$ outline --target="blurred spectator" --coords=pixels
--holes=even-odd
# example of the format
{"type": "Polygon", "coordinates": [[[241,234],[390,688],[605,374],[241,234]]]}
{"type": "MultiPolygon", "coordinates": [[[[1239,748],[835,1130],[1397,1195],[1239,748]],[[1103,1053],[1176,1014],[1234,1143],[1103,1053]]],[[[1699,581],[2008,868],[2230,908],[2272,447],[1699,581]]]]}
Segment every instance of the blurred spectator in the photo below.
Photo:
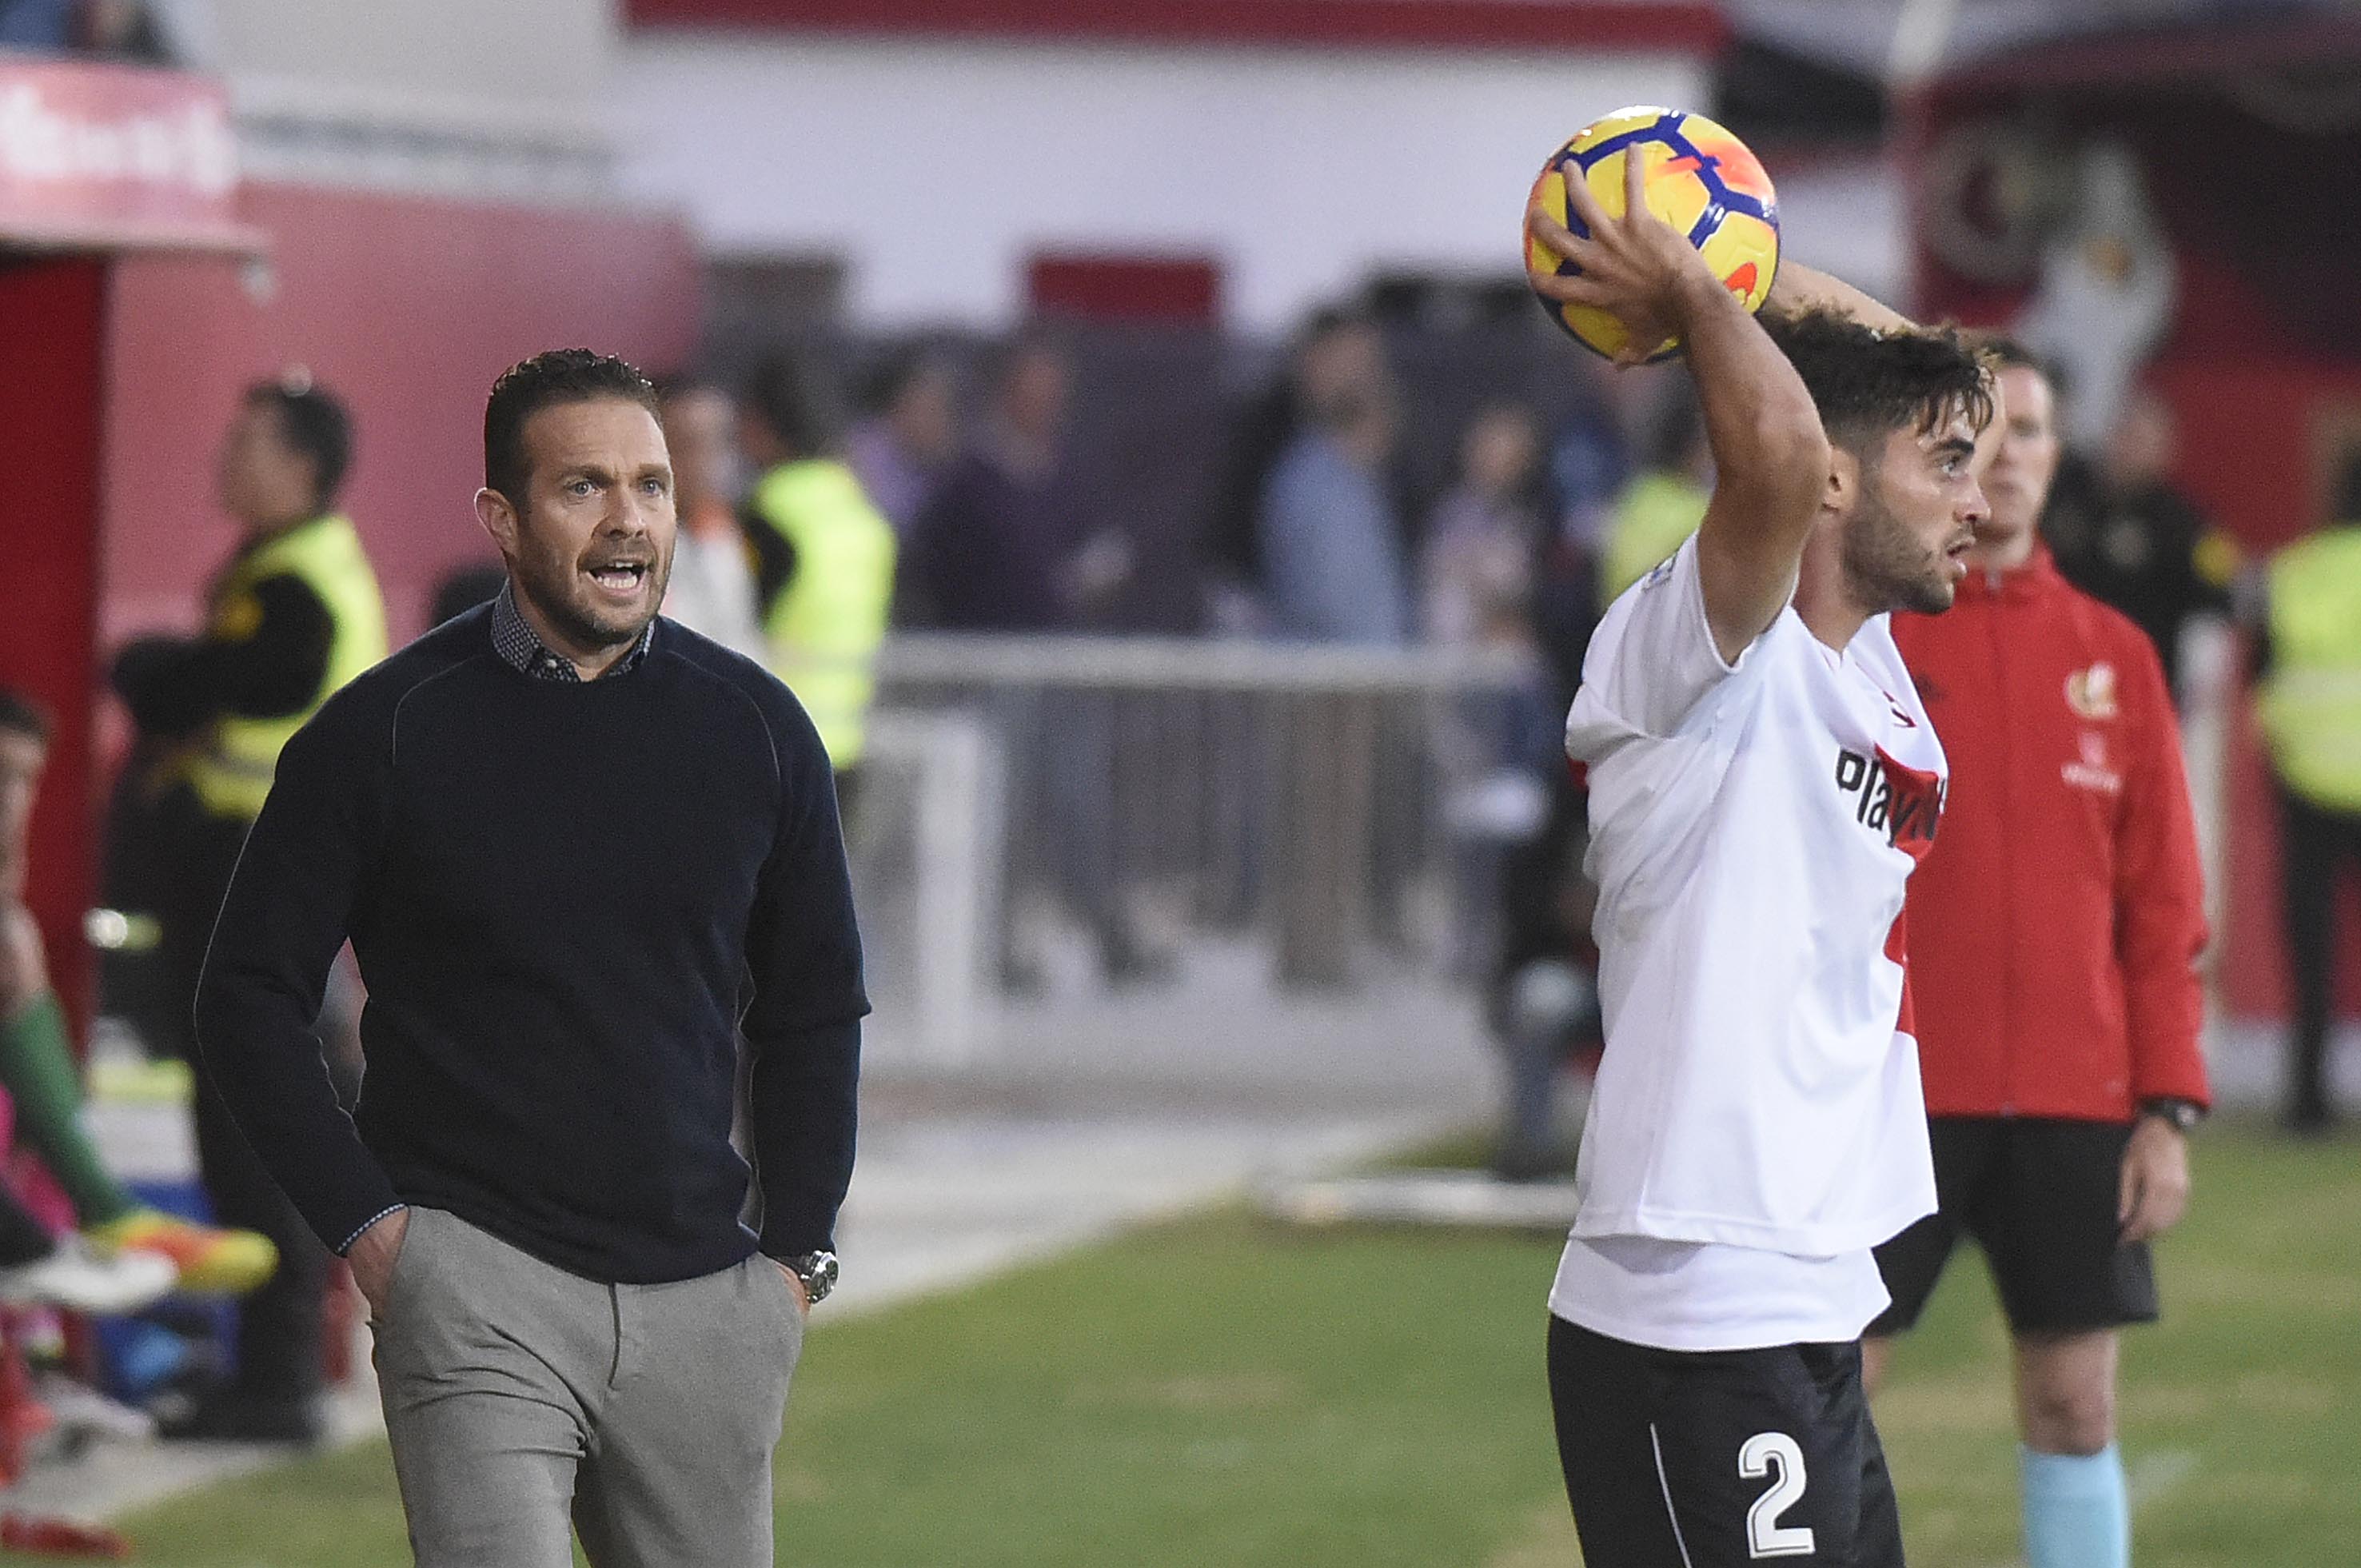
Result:
{"type": "MultiPolygon", "coordinates": [[[[1552,665],[1539,659],[1537,615],[1555,533],[1537,422],[1521,405],[1500,403],[1480,410],[1462,439],[1460,484],[1439,508],[1426,544],[1423,623],[1430,641],[1515,651],[1535,657],[1532,684],[1484,702],[1496,731],[1482,735],[1463,725],[1444,741],[1445,761],[1483,773],[1465,781],[1454,817],[1464,834],[1498,849],[1499,925],[1485,959],[1491,974],[1487,1014],[1506,1058],[1505,1103],[1493,1168],[1506,1180],[1534,1179],[1557,1168],[1554,1125],[1559,1079],[1592,1002],[1589,977],[1576,960],[1581,937],[1568,928],[1565,907],[1566,880],[1578,874],[1566,850],[1579,813],[1560,744],[1564,711],[1552,665]]],[[[1590,577],[1581,577],[1586,607],[1590,577]]]]}
{"type": "Polygon", "coordinates": [[[1701,411],[1691,388],[1682,384],[1667,388],[1667,400],[1658,412],[1642,471],[1620,490],[1609,510],[1598,586],[1601,609],[1664,560],[1669,559],[1701,524],[1712,488],[1712,459],[1701,411]]]}
{"type": "Polygon", "coordinates": [[[478,606],[493,601],[507,580],[505,568],[499,564],[462,565],[447,573],[437,582],[429,606],[428,627],[438,626],[478,606]]]}
{"type": "Polygon", "coordinates": [[[763,362],[749,385],[740,420],[741,444],[758,474],[741,519],[753,554],[756,595],[774,669],[801,700],[831,759],[841,796],[851,795],[852,776],[865,751],[867,716],[874,694],[874,663],[892,602],[897,548],[895,533],[842,457],[843,417],[837,389],[809,358],[782,350],[763,362]]]}
{"type": "Polygon", "coordinates": [[[743,482],[736,433],[737,411],[728,394],[709,382],[676,377],[660,386],[663,427],[674,473],[677,532],[663,612],[686,627],[766,665],[770,658],[757,617],[757,589],[736,510],[743,482]]]}
{"type": "Polygon", "coordinates": [[[1551,486],[1560,515],[1559,529],[1567,550],[1597,561],[1615,499],[1630,479],[1631,464],[1622,433],[1601,392],[1578,403],[1551,434],[1546,462],[1551,486]]]}
{"type": "Polygon", "coordinates": [[[2194,617],[2226,614],[2239,560],[2235,545],[2212,526],[2170,481],[2178,437],[2172,408],[2152,387],[2134,389],[2095,462],[2071,458],[2062,466],[2042,528],[2061,572],[2072,584],[2130,616],[2154,641],[2177,699],[2180,692],[2182,632],[2194,617]]]}
{"type": "Polygon", "coordinates": [[[1439,505],[1428,532],[1421,571],[1422,631],[1426,641],[1445,646],[1532,648],[1531,613],[1535,544],[1543,527],[1543,491],[1539,432],[1532,411],[1516,403],[1493,403],[1478,411],[1462,439],[1458,484],[1439,505]]]}
{"type": "MultiPolygon", "coordinates": [[[[145,1022],[156,1047],[193,1057],[190,1015],[205,949],[245,838],[269,791],[280,748],[334,691],[387,654],[384,602],[355,528],[333,510],[351,456],[351,430],[343,404],[301,373],[248,389],[222,446],[218,475],[220,501],[245,531],[236,550],[210,587],[205,630],[194,639],[149,638],[130,644],[116,660],[113,682],[140,732],[142,776],[126,797],[150,804],[145,839],[156,857],[167,1007],[145,1022]]],[[[199,1071],[194,1113],[201,1172],[216,1221],[268,1235],[281,1255],[279,1274],[241,1311],[234,1382],[206,1393],[181,1430],[188,1436],[310,1442],[321,1435],[322,1309],[330,1257],[251,1152],[206,1073],[199,1071]]]]}
{"type": "Polygon", "coordinates": [[[1272,634],[1303,641],[1395,647],[1407,641],[1410,610],[1400,527],[1387,472],[1397,434],[1395,390],[1377,328],[1363,320],[1344,319],[1311,336],[1298,358],[1297,394],[1301,423],[1269,473],[1261,496],[1259,546],[1272,634]]]}
{"type": "Polygon", "coordinates": [[[2311,1134],[2327,1129],[2334,1118],[2325,1075],[2326,1050],[2334,1011],[2336,943],[2335,897],[2342,873],[2361,871],[2361,453],[2347,458],[2323,528],[2274,554],[2264,567],[2257,610],[2259,690],[2257,710],[2281,803],[2284,928],[2295,994],[2286,1116],[2291,1129],[2311,1134]]]}
{"type": "Polygon", "coordinates": [[[1044,338],[1022,337],[1001,353],[992,377],[984,428],[947,473],[921,513],[912,537],[914,566],[922,576],[932,622],[951,630],[1039,632],[1080,629],[1105,608],[1130,576],[1130,549],[1119,531],[1086,526],[1061,484],[1071,368],[1065,352],[1044,338]]]}
{"type": "Polygon", "coordinates": [[[957,455],[959,445],[958,387],[950,360],[940,354],[918,349],[897,356],[884,368],[871,388],[862,415],[847,440],[849,462],[862,486],[899,535],[908,535],[940,477],[957,455]]]}
{"type": "Polygon", "coordinates": [[[77,49],[85,54],[122,63],[167,68],[176,62],[172,51],[149,5],[143,0],[80,0],[77,49]]]}
{"type": "MultiPolygon", "coordinates": [[[[260,1234],[194,1225],[146,1207],[106,1168],[82,1124],[82,1087],[68,1037],[66,1015],[50,984],[38,927],[21,900],[27,877],[27,828],[48,753],[48,721],[25,697],[0,686],[0,1084],[14,1141],[35,1155],[65,1199],[75,1227],[87,1234],[86,1257],[41,1250],[63,1267],[105,1261],[124,1252],[148,1252],[170,1260],[183,1289],[236,1295],[261,1284],[275,1266],[275,1249],[260,1234]]],[[[0,1264],[25,1249],[0,1242],[0,1264]]],[[[0,1219],[0,1238],[17,1228],[0,1219]]]]}
{"type": "Polygon", "coordinates": [[[1279,373],[1250,397],[1235,414],[1203,535],[1207,565],[1215,587],[1212,616],[1216,629],[1236,634],[1267,630],[1268,615],[1262,599],[1268,563],[1265,544],[1265,505],[1272,473],[1304,432],[1309,408],[1335,395],[1338,389],[1385,378],[1382,340],[1369,320],[1339,308],[1326,308],[1313,313],[1289,346],[1279,373]]]}
{"type": "MultiPolygon", "coordinates": [[[[1071,372],[1066,352],[1046,338],[1021,335],[994,357],[985,424],[970,448],[950,469],[922,514],[912,541],[937,623],[950,630],[1040,634],[1082,630],[1105,607],[1131,572],[1129,546],[1121,533],[1079,517],[1063,485],[1063,449],[1071,372]]],[[[1097,700],[1052,704],[1049,691],[1012,692],[1001,719],[1014,755],[1012,861],[1020,872],[1044,872],[1095,943],[1101,974],[1115,982],[1151,977],[1167,967],[1140,939],[1116,866],[1110,790],[1115,747],[1111,704],[1097,700]]],[[[1003,981],[1016,990],[1039,984],[1040,968],[1016,940],[1013,919],[1001,931],[1003,981]]]]}
{"type": "Polygon", "coordinates": [[[0,0],[0,48],[73,51],[98,58],[138,65],[169,66],[174,62],[172,52],[148,5],[138,0],[0,0]]]}

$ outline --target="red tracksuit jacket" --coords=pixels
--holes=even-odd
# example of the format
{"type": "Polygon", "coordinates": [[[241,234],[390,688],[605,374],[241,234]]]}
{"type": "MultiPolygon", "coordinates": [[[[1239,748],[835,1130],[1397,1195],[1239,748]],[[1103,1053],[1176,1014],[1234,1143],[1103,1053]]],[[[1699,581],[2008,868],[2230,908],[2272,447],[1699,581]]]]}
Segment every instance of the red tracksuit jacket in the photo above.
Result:
{"type": "Polygon", "coordinates": [[[1928,1113],[1937,1116],[2021,1115],[2124,1122],[2148,1098],[2209,1099],[2200,1044],[2202,998],[2195,964],[2205,939],[2202,877],[2175,716],[2153,645],[2131,620],[2066,583],[2044,550],[2024,567],[1998,577],[1973,571],[1948,614],[1894,616],[1893,631],[1949,759],[1950,784],[1936,844],[1909,883],[1906,916],[1909,975],[1928,1113]]]}

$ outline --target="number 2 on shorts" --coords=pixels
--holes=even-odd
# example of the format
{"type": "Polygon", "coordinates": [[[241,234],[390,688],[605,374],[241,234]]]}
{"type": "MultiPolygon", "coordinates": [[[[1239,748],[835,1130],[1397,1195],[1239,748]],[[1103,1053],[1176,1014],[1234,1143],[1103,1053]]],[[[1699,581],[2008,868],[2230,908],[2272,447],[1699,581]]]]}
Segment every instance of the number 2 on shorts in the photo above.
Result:
{"type": "Polygon", "coordinates": [[[1804,1458],[1798,1443],[1785,1433],[1767,1431],[1747,1440],[1739,1453],[1739,1472],[1743,1479],[1774,1476],[1773,1483],[1750,1508],[1747,1522],[1750,1558],[1760,1560],[1811,1555],[1815,1551],[1815,1536],[1811,1528],[1781,1526],[1777,1520],[1802,1497],[1807,1484],[1804,1458]]]}

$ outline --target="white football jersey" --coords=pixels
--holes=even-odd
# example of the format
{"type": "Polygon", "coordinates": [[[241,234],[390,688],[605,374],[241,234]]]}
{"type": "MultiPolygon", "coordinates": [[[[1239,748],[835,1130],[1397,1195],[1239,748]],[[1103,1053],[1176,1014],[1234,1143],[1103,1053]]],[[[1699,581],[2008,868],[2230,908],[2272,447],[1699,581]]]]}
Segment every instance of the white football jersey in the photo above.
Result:
{"type": "MultiPolygon", "coordinates": [[[[1600,891],[1595,923],[1607,1043],[1582,1140],[1576,1238],[1643,1237],[1831,1260],[1884,1241],[1936,1206],[1926,1119],[1906,1003],[1902,920],[1906,879],[1937,831],[1947,774],[1944,756],[1883,617],[1869,621],[1841,653],[1818,641],[1791,607],[1731,665],[1721,660],[1708,626],[1695,541],[1615,601],[1593,638],[1567,725],[1567,753],[1587,768],[1592,836],[1587,869],[1600,891]]],[[[1598,1272],[1588,1256],[1560,1283],[1576,1296],[1598,1272]]]]}

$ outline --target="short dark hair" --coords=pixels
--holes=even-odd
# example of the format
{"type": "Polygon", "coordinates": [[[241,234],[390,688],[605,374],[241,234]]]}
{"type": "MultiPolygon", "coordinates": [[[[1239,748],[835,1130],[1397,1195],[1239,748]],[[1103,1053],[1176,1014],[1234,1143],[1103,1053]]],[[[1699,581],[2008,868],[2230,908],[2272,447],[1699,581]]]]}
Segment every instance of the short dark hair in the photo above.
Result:
{"type": "Polygon", "coordinates": [[[2042,378],[2055,395],[2063,389],[2062,374],[2059,367],[2047,357],[2037,353],[2016,337],[1998,333],[1969,334],[1970,341],[1984,354],[1996,374],[2000,369],[2015,368],[2029,369],[2042,378]]]}
{"type": "Polygon", "coordinates": [[[1805,381],[1830,442],[1860,455],[1895,431],[1932,432],[1951,413],[1963,411],[1980,432],[1990,421],[1993,409],[1990,362],[1983,351],[1953,327],[1878,331],[1847,316],[1822,310],[1787,314],[1763,313],[1763,324],[1805,381]]]}
{"type": "Polygon", "coordinates": [[[842,443],[847,419],[842,395],[836,383],[812,355],[792,348],[777,348],[763,357],[748,382],[742,407],[780,442],[798,456],[810,457],[832,455],[842,443]]]}
{"type": "Polygon", "coordinates": [[[569,348],[542,352],[510,367],[495,381],[484,412],[485,486],[521,507],[530,474],[530,461],[522,444],[523,429],[533,415],[547,407],[610,398],[636,403],[662,421],[657,391],[645,375],[625,360],[585,348],[569,348]]]}
{"type": "Polygon", "coordinates": [[[46,744],[51,734],[51,722],[47,713],[28,696],[10,687],[0,685],[0,730],[27,735],[46,744]]]}
{"type": "Polygon", "coordinates": [[[299,371],[279,379],[255,383],[247,389],[243,400],[248,405],[274,410],[284,444],[313,463],[315,512],[325,512],[334,505],[349,467],[352,452],[352,427],[349,413],[339,399],[299,371]]]}

